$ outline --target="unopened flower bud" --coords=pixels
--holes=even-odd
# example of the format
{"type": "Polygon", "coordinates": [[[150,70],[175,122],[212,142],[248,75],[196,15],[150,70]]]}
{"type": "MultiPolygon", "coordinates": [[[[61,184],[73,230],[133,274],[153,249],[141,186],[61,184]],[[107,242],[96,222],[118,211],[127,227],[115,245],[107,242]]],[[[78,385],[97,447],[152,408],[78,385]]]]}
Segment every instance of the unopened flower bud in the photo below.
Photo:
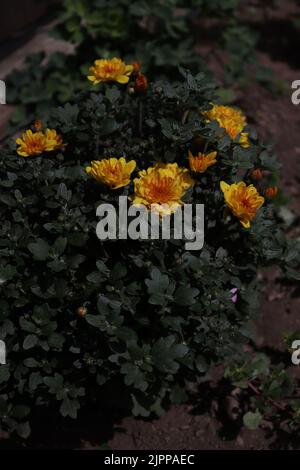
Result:
{"type": "Polygon", "coordinates": [[[78,308],[76,313],[77,313],[78,316],[83,317],[87,314],[87,309],[84,307],[82,306],[78,308]]]}
{"type": "Polygon", "coordinates": [[[133,73],[138,74],[140,72],[141,68],[141,63],[140,61],[136,61],[131,64],[133,67],[133,73]]]}
{"type": "Polygon", "coordinates": [[[255,169],[251,172],[251,177],[255,180],[261,180],[263,178],[263,174],[261,170],[262,169],[257,168],[255,169]]]}
{"type": "Polygon", "coordinates": [[[34,127],[36,131],[40,131],[42,128],[42,121],[37,119],[36,121],[35,119],[34,126],[34,127]]]}
{"type": "Polygon", "coordinates": [[[134,88],[136,92],[146,92],[148,88],[148,81],[146,77],[141,73],[139,73],[136,79],[135,86],[134,88]]]}
{"type": "Polygon", "coordinates": [[[272,187],[268,187],[265,191],[265,196],[270,199],[274,199],[277,195],[278,191],[278,187],[276,186],[272,187]]]}

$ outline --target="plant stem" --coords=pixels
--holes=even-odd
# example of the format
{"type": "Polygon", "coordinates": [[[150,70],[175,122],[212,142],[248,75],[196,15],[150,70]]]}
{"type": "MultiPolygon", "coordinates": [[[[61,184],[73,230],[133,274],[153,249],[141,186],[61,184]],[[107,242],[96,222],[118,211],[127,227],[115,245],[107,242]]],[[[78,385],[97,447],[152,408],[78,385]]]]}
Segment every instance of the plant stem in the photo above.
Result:
{"type": "Polygon", "coordinates": [[[185,124],[189,113],[189,109],[188,109],[184,111],[182,119],[182,123],[183,125],[185,124]]]}
{"type": "MultiPolygon", "coordinates": [[[[278,409],[282,411],[287,411],[286,409],[286,405],[282,405],[276,401],[271,398],[267,397],[266,396],[266,400],[270,402],[274,406],[278,409]]],[[[261,396],[262,394],[260,390],[255,387],[251,381],[249,381],[247,382],[249,387],[256,395],[261,396]]]]}

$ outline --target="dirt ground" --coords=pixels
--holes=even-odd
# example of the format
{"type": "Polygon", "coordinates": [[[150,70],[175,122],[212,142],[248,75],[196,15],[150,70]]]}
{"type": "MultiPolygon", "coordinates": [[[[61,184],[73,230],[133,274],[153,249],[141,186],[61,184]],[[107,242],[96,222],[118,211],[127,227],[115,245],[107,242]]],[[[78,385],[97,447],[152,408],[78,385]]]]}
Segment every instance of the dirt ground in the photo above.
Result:
{"type": "MultiPolygon", "coordinates": [[[[159,450],[224,449],[260,449],[283,448],[285,444],[270,436],[266,426],[256,431],[249,431],[244,428],[236,429],[228,422],[224,424],[217,414],[223,399],[216,390],[209,412],[203,412],[197,401],[184,405],[172,407],[168,412],[158,419],[148,420],[108,415],[89,413],[77,423],[71,422],[67,423],[63,431],[64,439],[57,439],[60,424],[49,426],[46,431],[43,425],[38,441],[40,447],[93,449],[108,447],[113,450],[146,450],[155,449],[159,450]]],[[[300,106],[293,105],[291,101],[291,91],[281,96],[275,96],[257,83],[253,83],[238,94],[237,104],[244,110],[249,119],[249,123],[255,126],[263,139],[272,141],[276,152],[282,164],[282,184],[285,194],[290,198],[289,207],[298,216],[291,232],[294,237],[300,237],[300,106]]],[[[281,284],[277,271],[263,274],[263,289],[260,315],[256,325],[257,335],[257,347],[261,350],[265,350],[275,355],[285,351],[283,335],[288,332],[300,331],[300,287],[281,284]]],[[[268,35],[268,40],[261,39],[258,52],[261,62],[274,70],[276,79],[286,81],[287,90],[291,90],[291,83],[295,80],[300,80],[300,67],[295,60],[295,45],[290,43],[289,54],[276,33],[281,22],[282,30],[285,30],[287,16],[291,13],[286,9],[279,18],[274,19],[274,35],[268,35]]],[[[14,447],[14,443],[2,440],[0,447],[14,447]]],[[[300,367],[292,366],[292,373],[300,377],[300,367]]],[[[212,65],[218,75],[218,63],[211,58],[212,65]]],[[[35,436],[30,446],[37,446],[37,441],[35,436]]]]}

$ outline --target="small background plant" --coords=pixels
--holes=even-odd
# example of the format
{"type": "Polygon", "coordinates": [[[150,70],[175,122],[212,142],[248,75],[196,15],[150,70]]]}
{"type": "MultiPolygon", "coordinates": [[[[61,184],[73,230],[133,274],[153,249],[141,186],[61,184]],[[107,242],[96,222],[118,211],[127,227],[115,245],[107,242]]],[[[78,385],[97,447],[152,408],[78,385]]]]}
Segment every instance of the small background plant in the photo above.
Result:
{"type": "MultiPolygon", "coordinates": [[[[271,70],[259,65],[255,50],[258,39],[258,33],[247,19],[259,13],[261,7],[259,2],[248,3],[243,0],[191,0],[187,1],[175,0],[160,1],[156,0],[151,2],[120,0],[64,0],[62,10],[58,14],[58,23],[52,33],[57,37],[75,45],[75,54],[68,56],[58,52],[51,56],[46,65],[40,66],[45,60],[43,53],[35,54],[27,58],[25,70],[13,72],[8,78],[9,102],[17,106],[11,121],[11,130],[19,129],[27,125],[37,117],[44,119],[49,117],[50,107],[69,101],[78,90],[86,90],[88,86],[84,77],[91,62],[97,57],[109,58],[116,55],[125,58],[129,63],[143,57],[143,70],[151,79],[159,76],[172,77],[177,74],[178,64],[188,68],[194,73],[200,70],[207,71],[207,56],[217,56],[223,67],[221,80],[225,90],[219,91],[225,101],[234,99],[234,92],[230,89],[238,83],[244,85],[252,80],[258,80],[276,90],[271,70]],[[213,48],[205,52],[198,48],[207,43],[211,34],[214,39],[213,48]]],[[[277,3],[273,2],[274,9],[277,3]]]]}

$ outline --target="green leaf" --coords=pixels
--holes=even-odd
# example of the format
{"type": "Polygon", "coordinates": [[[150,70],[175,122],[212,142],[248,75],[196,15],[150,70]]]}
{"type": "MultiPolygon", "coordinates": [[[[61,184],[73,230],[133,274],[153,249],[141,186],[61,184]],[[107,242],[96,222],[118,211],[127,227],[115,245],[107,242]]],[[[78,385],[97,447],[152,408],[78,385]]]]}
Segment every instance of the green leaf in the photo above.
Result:
{"type": "Polygon", "coordinates": [[[0,384],[1,384],[8,381],[10,377],[10,373],[9,368],[7,365],[0,365],[0,384]]]}
{"type": "Polygon", "coordinates": [[[24,360],[24,364],[25,366],[30,368],[34,368],[39,366],[39,362],[37,361],[33,358],[28,358],[24,360]]]}
{"type": "Polygon", "coordinates": [[[53,246],[53,251],[56,256],[60,256],[65,250],[67,245],[67,238],[63,237],[58,237],[55,242],[53,246]]]}
{"type": "Polygon", "coordinates": [[[28,335],[24,340],[23,345],[23,349],[27,350],[33,348],[38,342],[38,337],[35,335],[28,335]]]}
{"type": "Polygon", "coordinates": [[[290,268],[285,268],[284,272],[287,278],[290,279],[300,281],[300,273],[294,269],[290,268]]]}
{"type": "Polygon", "coordinates": [[[169,285],[169,279],[167,275],[161,273],[158,268],[153,268],[151,271],[151,279],[146,279],[145,282],[147,286],[149,295],[150,293],[149,303],[153,305],[164,305],[167,300],[166,296],[169,285]]]}
{"type": "Polygon", "coordinates": [[[29,381],[29,388],[32,390],[36,390],[37,386],[43,383],[43,379],[40,373],[38,372],[34,372],[30,374],[29,381]]]}
{"type": "Polygon", "coordinates": [[[196,288],[191,288],[183,286],[180,286],[176,291],[174,297],[174,299],[175,303],[181,306],[188,306],[193,304],[196,302],[195,297],[199,294],[199,290],[196,288]]]}
{"type": "Polygon", "coordinates": [[[54,377],[45,377],[44,379],[44,383],[48,386],[51,393],[56,393],[63,389],[63,376],[57,373],[55,373],[54,377]]]}
{"type": "Polygon", "coordinates": [[[112,281],[116,281],[125,277],[127,273],[127,269],[125,265],[119,262],[117,262],[111,271],[111,277],[112,281]]]}
{"type": "Polygon", "coordinates": [[[133,407],[132,412],[134,416],[138,416],[147,417],[150,415],[150,411],[139,403],[135,397],[136,396],[132,395],[133,407]]]}
{"type": "Polygon", "coordinates": [[[133,341],[137,339],[137,335],[136,335],[135,331],[127,327],[123,326],[119,328],[118,329],[116,332],[117,337],[126,342],[129,341],[133,341]]]}
{"type": "Polygon", "coordinates": [[[168,336],[168,337],[157,340],[153,346],[151,351],[154,363],[157,369],[166,372],[175,373],[179,369],[179,365],[177,361],[182,358],[186,355],[188,351],[188,347],[184,344],[175,344],[175,336],[168,336]]]}
{"type": "Polygon", "coordinates": [[[111,134],[117,130],[119,126],[118,126],[117,122],[113,119],[108,118],[108,119],[102,121],[101,126],[99,133],[100,136],[103,137],[108,135],[111,134]]]}
{"type": "Polygon", "coordinates": [[[102,328],[103,328],[104,323],[103,318],[99,315],[94,315],[88,314],[84,317],[88,323],[93,326],[101,329],[102,328]]]}
{"type": "Polygon", "coordinates": [[[60,107],[56,110],[55,110],[53,114],[56,119],[57,119],[64,125],[68,128],[70,125],[74,125],[76,122],[79,112],[79,108],[77,104],[73,105],[72,106],[69,102],[63,106],[65,107],[60,107]]]}
{"type": "Polygon", "coordinates": [[[206,360],[204,356],[200,355],[195,359],[195,363],[197,370],[201,373],[205,373],[209,369],[209,365],[206,360]]]}
{"type": "Polygon", "coordinates": [[[12,207],[16,206],[16,202],[14,198],[12,196],[3,194],[4,195],[0,195],[0,202],[2,202],[10,207],[12,207]]]}
{"type": "Polygon", "coordinates": [[[21,405],[17,405],[12,409],[11,414],[11,416],[20,420],[25,418],[30,412],[30,408],[27,406],[21,405]]]}
{"type": "Polygon", "coordinates": [[[110,271],[109,269],[102,260],[98,260],[96,263],[97,268],[100,273],[102,273],[105,278],[108,278],[110,273],[110,271]]]}
{"type": "Polygon", "coordinates": [[[87,277],[86,277],[88,281],[89,282],[96,285],[99,284],[105,280],[102,273],[98,271],[95,271],[87,275],[87,277]]]}
{"type": "Polygon", "coordinates": [[[46,260],[49,254],[50,247],[49,246],[47,242],[42,239],[38,239],[33,243],[28,244],[28,248],[33,255],[36,260],[40,260],[41,261],[46,260]]]}
{"type": "Polygon", "coordinates": [[[115,103],[119,98],[121,95],[120,91],[119,90],[116,86],[113,86],[106,89],[105,95],[109,100],[111,103],[115,103]]]}
{"type": "Polygon", "coordinates": [[[171,403],[176,404],[180,404],[187,400],[188,397],[186,392],[185,389],[178,384],[175,384],[171,391],[170,396],[171,403]]]}
{"type": "Polygon", "coordinates": [[[80,405],[77,399],[70,399],[69,397],[65,397],[61,404],[60,409],[61,414],[65,417],[68,416],[74,419],[78,418],[77,417],[77,412],[80,407],[80,405]]]}
{"type": "Polygon", "coordinates": [[[18,424],[17,429],[17,433],[22,439],[26,439],[30,436],[31,432],[31,430],[29,422],[24,422],[26,423],[22,423],[18,424]]]}
{"type": "Polygon", "coordinates": [[[15,275],[17,272],[16,268],[13,266],[7,265],[5,266],[0,266],[0,278],[2,283],[12,279],[15,275]]]}
{"type": "Polygon", "coordinates": [[[139,367],[133,364],[127,363],[122,366],[121,371],[125,376],[125,383],[128,387],[132,385],[136,388],[142,391],[144,391],[148,388],[148,384],[145,380],[145,376],[139,368],[139,367]]]}
{"type": "Polygon", "coordinates": [[[55,348],[59,350],[61,350],[63,345],[65,341],[64,335],[56,332],[52,332],[54,333],[51,333],[48,339],[49,345],[50,347],[55,348]]]}
{"type": "Polygon", "coordinates": [[[66,200],[66,201],[70,201],[72,196],[72,192],[69,190],[67,188],[65,184],[66,183],[60,183],[59,187],[58,188],[57,193],[58,197],[60,197],[66,200]]]}
{"type": "Polygon", "coordinates": [[[261,422],[263,417],[262,416],[258,410],[254,411],[256,412],[250,412],[252,411],[247,412],[243,417],[243,422],[246,427],[251,430],[254,430],[258,428],[261,422]]]}

